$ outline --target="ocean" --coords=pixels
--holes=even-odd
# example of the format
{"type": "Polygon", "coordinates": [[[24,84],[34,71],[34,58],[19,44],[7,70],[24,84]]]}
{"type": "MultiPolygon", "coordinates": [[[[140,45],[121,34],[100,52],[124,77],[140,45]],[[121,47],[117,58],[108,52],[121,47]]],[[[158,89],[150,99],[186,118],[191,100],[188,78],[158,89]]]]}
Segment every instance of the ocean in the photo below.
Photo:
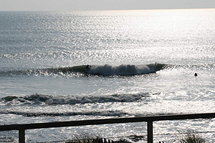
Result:
{"type": "MultiPolygon", "coordinates": [[[[94,11],[52,12],[0,12],[0,124],[41,123],[45,122],[111,118],[177,114],[194,113],[211,113],[215,111],[215,9],[182,9],[180,10],[160,10],[94,11]]],[[[83,135],[113,138],[126,137],[132,135],[146,135],[146,123],[133,123],[129,124],[122,124],[46,129],[26,131],[26,139],[28,143],[55,141],[61,142],[83,135]]],[[[176,142],[185,132],[197,132],[209,142],[215,142],[215,119],[203,120],[165,121],[154,123],[154,141],[176,142]]],[[[0,141],[17,142],[17,130],[8,132],[0,132],[0,141]]],[[[146,142],[145,139],[139,142],[146,142]]]]}

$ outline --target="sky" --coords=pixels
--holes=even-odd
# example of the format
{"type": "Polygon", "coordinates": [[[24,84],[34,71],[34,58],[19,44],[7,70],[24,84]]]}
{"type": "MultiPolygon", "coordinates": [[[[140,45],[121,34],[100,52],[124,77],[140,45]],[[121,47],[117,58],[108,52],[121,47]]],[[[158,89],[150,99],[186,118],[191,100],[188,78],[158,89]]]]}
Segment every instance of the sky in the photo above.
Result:
{"type": "Polygon", "coordinates": [[[0,11],[58,11],[79,10],[128,10],[155,9],[174,9],[181,8],[179,9],[194,8],[215,8],[215,0],[0,0],[0,11]]]}

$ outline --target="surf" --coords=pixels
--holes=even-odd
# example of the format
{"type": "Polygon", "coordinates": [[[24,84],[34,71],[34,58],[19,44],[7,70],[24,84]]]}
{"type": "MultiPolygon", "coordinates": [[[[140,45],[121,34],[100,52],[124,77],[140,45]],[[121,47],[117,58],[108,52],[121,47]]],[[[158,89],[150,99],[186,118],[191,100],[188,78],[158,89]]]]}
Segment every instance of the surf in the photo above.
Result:
{"type": "Polygon", "coordinates": [[[26,75],[28,76],[33,75],[45,75],[43,76],[52,75],[62,75],[81,74],[85,76],[91,75],[98,76],[130,76],[148,74],[155,73],[161,70],[166,68],[169,65],[164,64],[154,63],[155,64],[138,65],[134,65],[124,64],[115,66],[106,64],[104,65],[83,65],[63,67],[44,68],[40,69],[17,70],[5,71],[0,71],[0,76],[7,76],[26,75]]]}
{"type": "Polygon", "coordinates": [[[158,71],[163,69],[167,65],[163,64],[159,64],[155,63],[156,64],[140,65],[125,65],[113,66],[109,65],[95,66],[90,66],[88,70],[87,69],[87,74],[93,75],[106,76],[126,76],[141,75],[145,74],[156,73],[158,71]]]}
{"type": "Polygon", "coordinates": [[[67,105],[86,104],[106,103],[129,102],[138,102],[143,100],[149,97],[149,93],[138,93],[134,94],[115,94],[99,96],[55,96],[49,95],[37,94],[22,96],[8,96],[0,98],[0,103],[6,104],[9,105],[67,105]]]}

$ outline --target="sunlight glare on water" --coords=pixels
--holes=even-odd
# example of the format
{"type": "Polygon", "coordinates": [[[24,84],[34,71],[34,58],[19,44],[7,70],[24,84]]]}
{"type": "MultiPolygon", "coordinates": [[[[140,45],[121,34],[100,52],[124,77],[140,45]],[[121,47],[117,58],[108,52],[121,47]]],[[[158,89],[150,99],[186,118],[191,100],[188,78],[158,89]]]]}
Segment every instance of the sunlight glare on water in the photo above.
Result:
{"type": "MultiPolygon", "coordinates": [[[[0,12],[0,115],[0,124],[28,123],[106,118],[119,117],[189,113],[198,113],[215,112],[214,100],[215,90],[214,84],[215,72],[214,37],[215,33],[215,9],[197,9],[195,10],[166,10],[108,11],[52,12],[0,12]],[[193,73],[199,73],[196,78],[193,73]]],[[[84,132],[89,132],[93,134],[101,133],[101,136],[126,136],[132,134],[145,134],[146,128],[145,123],[136,123],[117,126],[106,125],[93,128],[89,127],[81,127],[57,130],[53,129],[40,131],[29,131],[27,135],[27,142],[34,142],[60,139],[64,140],[70,138],[72,133],[79,135],[84,132]]],[[[185,131],[188,127],[193,129],[202,131],[213,130],[213,122],[203,121],[175,122],[161,123],[155,124],[156,132],[175,132],[179,129],[185,131]],[[203,124],[205,129],[199,126],[203,124]]],[[[161,136],[154,140],[172,141],[173,136],[161,136]]],[[[12,131],[8,136],[16,136],[12,131]]],[[[1,132],[0,137],[6,134],[1,132]]]]}

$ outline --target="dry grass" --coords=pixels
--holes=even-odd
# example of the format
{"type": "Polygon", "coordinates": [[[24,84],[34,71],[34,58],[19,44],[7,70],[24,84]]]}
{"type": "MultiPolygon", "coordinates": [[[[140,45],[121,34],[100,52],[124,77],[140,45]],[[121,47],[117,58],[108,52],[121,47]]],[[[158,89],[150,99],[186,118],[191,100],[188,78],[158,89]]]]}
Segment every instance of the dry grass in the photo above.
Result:
{"type": "Polygon", "coordinates": [[[190,133],[188,134],[183,138],[179,140],[179,143],[206,143],[205,139],[204,139],[198,135],[196,134],[190,133]]]}

